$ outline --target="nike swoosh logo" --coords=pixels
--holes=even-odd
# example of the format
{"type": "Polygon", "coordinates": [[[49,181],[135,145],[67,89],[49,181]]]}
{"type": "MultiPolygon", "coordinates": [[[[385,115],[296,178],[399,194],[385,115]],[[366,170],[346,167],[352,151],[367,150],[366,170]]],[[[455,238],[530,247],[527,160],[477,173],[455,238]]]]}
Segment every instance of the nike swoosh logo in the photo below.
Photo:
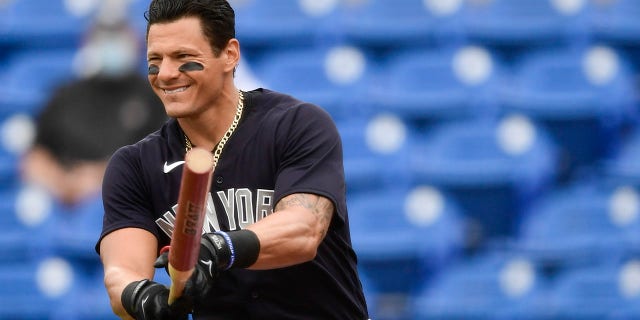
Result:
{"type": "Polygon", "coordinates": [[[178,161],[169,165],[167,162],[165,162],[163,167],[163,171],[165,174],[170,172],[174,169],[183,164],[184,164],[185,161],[178,161]]]}
{"type": "Polygon", "coordinates": [[[208,267],[208,271],[211,276],[213,276],[212,270],[213,264],[214,263],[210,260],[200,260],[201,263],[207,265],[208,267]]]}
{"type": "Polygon", "coordinates": [[[142,300],[141,307],[143,314],[143,318],[147,319],[146,318],[145,309],[145,305],[149,297],[150,296],[147,296],[142,300]]]}

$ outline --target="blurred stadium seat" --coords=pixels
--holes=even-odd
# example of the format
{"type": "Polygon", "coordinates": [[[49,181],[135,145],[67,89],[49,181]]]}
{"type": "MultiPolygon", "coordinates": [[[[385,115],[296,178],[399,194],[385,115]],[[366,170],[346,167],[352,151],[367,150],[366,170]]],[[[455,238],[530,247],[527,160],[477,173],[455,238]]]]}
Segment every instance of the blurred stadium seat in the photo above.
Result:
{"type": "Polygon", "coordinates": [[[377,303],[379,292],[376,286],[373,282],[368,276],[361,272],[359,272],[360,279],[369,311],[369,315],[370,319],[378,319],[376,309],[377,311],[377,303]]]}
{"type": "Polygon", "coordinates": [[[640,39],[640,21],[637,19],[640,14],[640,2],[633,0],[612,0],[608,1],[596,0],[591,0],[592,4],[592,9],[589,15],[589,31],[596,40],[604,42],[608,44],[620,46],[638,46],[640,39]]]}
{"type": "Polygon", "coordinates": [[[9,189],[18,187],[20,181],[19,176],[19,164],[25,151],[31,144],[35,135],[35,127],[32,116],[8,109],[0,110],[0,192],[9,189]]]}
{"type": "Polygon", "coordinates": [[[486,242],[513,236],[523,209],[552,183],[556,172],[556,158],[555,147],[550,141],[545,132],[536,127],[523,116],[513,115],[499,119],[476,119],[447,124],[433,130],[418,143],[411,154],[410,169],[413,178],[419,183],[431,184],[450,193],[463,208],[469,218],[477,227],[477,240],[472,241],[471,246],[482,245],[486,242]]]}
{"type": "Polygon", "coordinates": [[[0,280],[2,280],[3,285],[0,290],[0,298],[3,302],[0,305],[0,317],[4,319],[46,319],[50,311],[53,307],[53,303],[42,296],[37,287],[35,272],[32,267],[23,263],[3,263],[0,267],[0,280]]]}
{"type": "Polygon", "coordinates": [[[615,49],[604,46],[592,46],[584,48],[568,48],[538,51],[525,56],[516,67],[516,75],[510,83],[504,86],[500,98],[500,108],[505,112],[517,112],[525,114],[549,131],[555,141],[561,148],[560,176],[566,179],[580,168],[594,165],[595,161],[611,155],[618,145],[622,133],[630,121],[635,121],[637,108],[634,104],[633,94],[634,90],[630,66],[616,53],[615,49]]]}
{"type": "Polygon", "coordinates": [[[551,273],[558,273],[567,268],[590,265],[606,260],[610,257],[628,252],[637,245],[638,234],[640,233],[640,198],[636,189],[629,186],[604,183],[596,177],[597,181],[575,181],[573,185],[555,190],[530,207],[522,224],[517,246],[524,252],[528,252],[533,257],[548,268],[551,273]]]}
{"type": "Polygon", "coordinates": [[[628,259],[620,261],[615,259],[611,259],[606,263],[569,271],[557,280],[554,292],[557,308],[558,317],[564,319],[611,319],[618,315],[633,316],[640,316],[637,306],[640,301],[640,287],[637,280],[640,275],[640,262],[636,259],[628,259]]]}
{"type": "MultiPolygon", "coordinates": [[[[77,272],[77,283],[68,294],[68,298],[61,301],[51,314],[48,319],[55,320],[83,320],[87,319],[104,320],[114,320],[118,318],[111,309],[108,295],[103,283],[103,274],[100,266],[94,270],[86,270],[83,272],[77,272]]],[[[160,269],[158,272],[164,271],[160,269]]]]}
{"type": "Polygon", "coordinates": [[[337,33],[339,38],[363,47],[389,48],[425,46],[437,42],[439,38],[447,37],[449,42],[456,34],[454,21],[461,9],[464,1],[454,0],[424,1],[420,0],[399,0],[394,1],[378,0],[367,0],[365,1],[343,1],[340,11],[336,18],[336,23],[332,31],[337,33]]]}
{"type": "Polygon", "coordinates": [[[368,95],[363,97],[377,111],[395,113],[408,122],[423,128],[448,121],[475,118],[489,115],[495,112],[495,98],[501,78],[501,62],[495,59],[490,51],[482,47],[470,45],[428,49],[396,50],[384,64],[381,80],[373,82],[368,95]]]}
{"type": "Polygon", "coordinates": [[[543,306],[549,285],[548,281],[541,275],[537,265],[525,255],[497,250],[487,252],[460,262],[436,275],[435,280],[425,286],[412,302],[414,306],[414,320],[482,319],[483,320],[498,319],[503,316],[507,319],[543,319],[544,314],[549,311],[543,308],[534,309],[533,306],[543,306]]]}
{"type": "Polygon", "coordinates": [[[50,233],[47,227],[51,219],[51,198],[40,189],[26,187],[4,190],[0,192],[0,205],[2,210],[0,216],[0,265],[8,261],[22,261],[31,259],[37,257],[41,254],[51,252],[50,233]]]}
{"type": "Polygon", "coordinates": [[[236,11],[237,36],[244,48],[251,48],[255,50],[265,48],[278,48],[308,46],[325,40],[320,38],[326,36],[328,32],[323,32],[325,26],[336,11],[338,1],[332,0],[272,0],[268,1],[260,0],[235,0],[231,2],[236,11]]]}
{"type": "Polygon", "coordinates": [[[76,208],[77,217],[65,217],[69,220],[76,220],[75,226],[67,222],[64,226],[60,221],[63,217],[52,197],[42,190],[28,186],[11,190],[3,191],[0,198],[3,213],[0,217],[0,281],[5,284],[0,289],[0,319],[114,319],[104,287],[99,259],[93,248],[99,232],[101,216],[96,210],[83,212],[86,208],[76,208]],[[77,223],[81,219],[88,223],[77,223]]]}
{"type": "Polygon", "coordinates": [[[256,76],[268,88],[286,92],[302,100],[316,104],[327,110],[334,118],[354,117],[365,112],[357,94],[363,84],[368,78],[369,67],[367,55],[358,48],[346,45],[327,47],[316,47],[288,50],[275,50],[267,52],[258,59],[251,61],[252,68],[256,76]]]}
{"type": "Polygon", "coordinates": [[[33,115],[37,114],[52,93],[55,87],[61,83],[76,77],[73,64],[77,48],[66,49],[36,50],[23,50],[9,58],[9,68],[0,77],[0,81],[4,84],[0,89],[0,110],[17,111],[33,115]]]}
{"type": "Polygon", "coordinates": [[[407,168],[408,153],[413,139],[409,128],[402,120],[392,114],[379,114],[368,118],[358,118],[350,120],[338,121],[337,125],[343,142],[344,164],[348,192],[352,194],[365,193],[371,191],[387,190],[391,185],[395,188],[400,188],[409,184],[409,172],[407,168]]]}
{"type": "Polygon", "coordinates": [[[640,159],[640,131],[636,127],[632,132],[627,135],[621,143],[620,149],[613,155],[610,158],[603,160],[604,174],[607,178],[618,182],[618,183],[631,185],[635,187],[640,187],[640,162],[637,160],[640,159]]]}
{"type": "Polygon", "coordinates": [[[72,207],[56,204],[54,210],[51,221],[47,224],[51,227],[51,244],[52,248],[58,255],[84,263],[97,266],[100,262],[99,257],[96,253],[94,247],[99,235],[101,231],[103,210],[101,197],[98,195],[92,195],[80,203],[72,207]]]}
{"type": "Polygon", "coordinates": [[[76,47],[80,44],[81,38],[90,22],[93,6],[92,1],[35,0],[15,0],[7,2],[3,9],[2,20],[0,20],[0,41],[6,46],[23,48],[24,47],[48,48],[57,47],[76,47]]]}
{"type": "Polygon", "coordinates": [[[462,252],[465,227],[461,218],[462,214],[456,203],[437,189],[425,185],[394,191],[382,191],[362,196],[352,196],[349,206],[351,231],[354,248],[358,254],[359,269],[375,285],[377,296],[376,304],[378,316],[383,318],[390,308],[397,312],[403,308],[402,301],[410,296],[434,274],[438,272],[462,252]],[[396,297],[393,302],[401,306],[391,307],[388,297],[396,297]]]}
{"type": "Polygon", "coordinates": [[[528,48],[569,43],[581,38],[586,34],[585,20],[586,1],[522,0],[480,0],[466,2],[463,21],[465,34],[469,39],[491,46],[506,48],[528,48]]]}
{"type": "Polygon", "coordinates": [[[75,290],[78,283],[75,271],[69,261],[54,257],[45,257],[45,258],[0,264],[0,280],[3,284],[0,288],[0,319],[31,319],[35,320],[50,319],[51,311],[59,307],[63,301],[69,297],[71,292],[75,290]]]}

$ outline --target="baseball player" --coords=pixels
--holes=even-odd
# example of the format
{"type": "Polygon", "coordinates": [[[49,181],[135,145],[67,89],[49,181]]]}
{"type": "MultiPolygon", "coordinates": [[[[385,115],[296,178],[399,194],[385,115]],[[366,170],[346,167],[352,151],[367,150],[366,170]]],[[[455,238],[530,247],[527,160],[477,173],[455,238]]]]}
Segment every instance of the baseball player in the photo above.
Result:
{"type": "Polygon", "coordinates": [[[341,319],[368,319],[367,308],[357,271],[356,256],[351,245],[346,204],[341,140],[329,115],[318,107],[283,94],[264,89],[242,92],[235,87],[233,76],[240,57],[239,41],[235,39],[234,12],[226,0],[152,0],[147,15],[147,54],[150,85],[162,101],[170,119],[158,130],[137,143],[119,149],[110,160],[104,177],[103,196],[105,213],[102,233],[96,247],[104,265],[105,283],[114,312],[122,318],[149,319],[187,319],[189,312],[196,319],[341,319]],[[198,263],[181,297],[170,305],[167,301],[168,290],[165,285],[152,281],[156,268],[167,267],[166,255],[160,255],[160,249],[170,244],[185,153],[195,146],[212,150],[216,164],[208,198],[198,263]]]}

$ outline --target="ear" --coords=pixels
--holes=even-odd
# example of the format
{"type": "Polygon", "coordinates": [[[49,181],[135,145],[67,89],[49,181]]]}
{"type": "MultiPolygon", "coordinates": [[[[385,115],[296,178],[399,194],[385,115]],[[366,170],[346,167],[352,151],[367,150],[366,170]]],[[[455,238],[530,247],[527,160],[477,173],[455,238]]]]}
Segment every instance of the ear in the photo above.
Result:
{"type": "Polygon", "coordinates": [[[223,49],[226,58],[225,67],[225,72],[231,72],[235,69],[239,62],[240,58],[240,47],[238,39],[233,38],[228,42],[226,47],[223,49]]]}

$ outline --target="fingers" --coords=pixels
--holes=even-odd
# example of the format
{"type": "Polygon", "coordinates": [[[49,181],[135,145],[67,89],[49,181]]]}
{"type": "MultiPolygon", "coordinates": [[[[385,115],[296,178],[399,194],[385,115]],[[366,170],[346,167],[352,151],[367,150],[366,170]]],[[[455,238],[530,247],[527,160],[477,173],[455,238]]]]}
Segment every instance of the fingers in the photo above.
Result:
{"type": "Polygon", "coordinates": [[[156,260],[154,263],[154,267],[157,268],[166,268],[168,265],[169,259],[168,255],[168,251],[166,251],[160,255],[156,260]]]}

